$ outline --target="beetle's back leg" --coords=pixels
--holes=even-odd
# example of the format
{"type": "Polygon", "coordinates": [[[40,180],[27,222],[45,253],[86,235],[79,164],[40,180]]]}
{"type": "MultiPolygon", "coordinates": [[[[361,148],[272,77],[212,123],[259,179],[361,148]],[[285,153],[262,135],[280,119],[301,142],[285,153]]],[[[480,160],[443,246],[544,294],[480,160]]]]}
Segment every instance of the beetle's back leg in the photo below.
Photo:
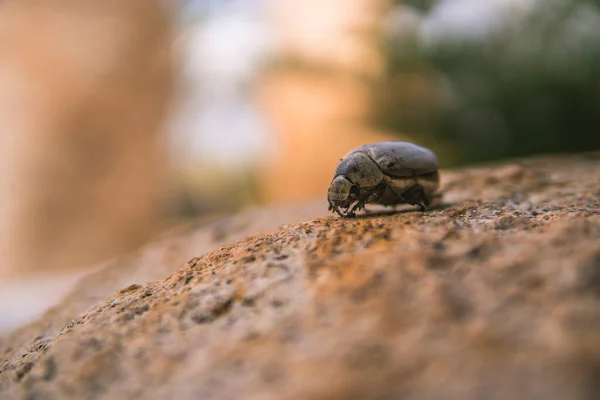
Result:
{"type": "Polygon", "coordinates": [[[431,198],[425,193],[424,187],[420,184],[415,184],[402,193],[402,198],[408,203],[414,205],[419,205],[422,212],[429,206],[431,202],[431,198]]]}

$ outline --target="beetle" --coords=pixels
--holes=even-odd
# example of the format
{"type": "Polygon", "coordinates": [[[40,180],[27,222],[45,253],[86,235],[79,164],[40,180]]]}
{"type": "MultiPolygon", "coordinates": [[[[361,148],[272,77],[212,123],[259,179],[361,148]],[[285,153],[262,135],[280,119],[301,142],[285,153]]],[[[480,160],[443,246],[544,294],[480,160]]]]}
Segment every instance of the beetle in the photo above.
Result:
{"type": "Polygon", "coordinates": [[[423,212],[436,196],[439,185],[439,161],[435,154],[430,150],[412,143],[403,141],[388,141],[363,145],[351,151],[343,157],[338,165],[328,191],[329,210],[336,213],[342,217],[354,217],[357,211],[363,209],[367,203],[372,203],[394,207],[399,204],[418,205],[423,212]]]}

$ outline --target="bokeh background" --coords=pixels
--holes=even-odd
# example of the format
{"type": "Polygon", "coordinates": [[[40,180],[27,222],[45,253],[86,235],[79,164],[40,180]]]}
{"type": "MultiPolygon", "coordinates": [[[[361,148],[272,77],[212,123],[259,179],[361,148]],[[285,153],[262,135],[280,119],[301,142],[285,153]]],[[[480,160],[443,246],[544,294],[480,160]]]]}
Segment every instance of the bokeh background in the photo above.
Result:
{"type": "Polygon", "coordinates": [[[268,204],[323,200],[337,162],[349,149],[367,142],[395,139],[413,141],[434,149],[445,167],[543,153],[585,151],[600,148],[600,0],[583,0],[155,0],[5,0],[0,3],[0,255],[0,324],[14,317],[15,298],[32,309],[43,308],[92,264],[136,248],[167,228],[187,220],[268,204]]]}

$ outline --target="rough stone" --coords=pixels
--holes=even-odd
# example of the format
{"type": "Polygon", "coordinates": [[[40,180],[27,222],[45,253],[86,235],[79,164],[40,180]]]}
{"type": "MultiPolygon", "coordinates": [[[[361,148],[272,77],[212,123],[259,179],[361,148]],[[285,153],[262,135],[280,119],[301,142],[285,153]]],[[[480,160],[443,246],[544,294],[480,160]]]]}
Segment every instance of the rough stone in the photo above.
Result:
{"type": "Polygon", "coordinates": [[[264,210],[209,223],[154,244],[127,260],[121,260],[85,280],[64,304],[35,323],[0,338],[0,398],[29,399],[86,398],[90,399],[163,398],[192,399],[481,399],[594,399],[600,391],[600,324],[599,272],[600,214],[600,153],[543,158],[443,172],[444,203],[425,213],[408,208],[395,214],[383,211],[348,220],[328,216],[297,223],[318,206],[326,213],[325,202],[279,217],[264,210]],[[184,243],[199,243],[198,237],[209,237],[186,265],[174,271],[179,257],[190,250],[184,243]],[[256,230],[235,228],[239,221],[255,224],[256,230]],[[260,234],[286,218],[289,225],[260,234]],[[168,241],[178,244],[167,257],[165,250],[168,241]],[[84,292],[96,284],[98,299],[84,292]]]}

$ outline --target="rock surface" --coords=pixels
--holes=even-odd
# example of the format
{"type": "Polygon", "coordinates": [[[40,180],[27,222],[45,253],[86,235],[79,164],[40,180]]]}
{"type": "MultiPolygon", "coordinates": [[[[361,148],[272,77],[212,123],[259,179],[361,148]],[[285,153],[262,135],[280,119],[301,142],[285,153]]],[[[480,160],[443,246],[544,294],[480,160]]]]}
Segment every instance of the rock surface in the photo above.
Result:
{"type": "Polygon", "coordinates": [[[443,173],[444,204],[423,213],[410,210],[393,214],[381,213],[353,219],[322,217],[272,230],[280,223],[304,220],[327,209],[322,203],[278,215],[264,210],[203,225],[164,239],[127,259],[118,260],[83,281],[65,302],[36,322],[0,338],[0,398],[29,399],[87,398],[92,399],[239,399],[530,399],[596,399],[600,392],[600,153],[529,160],[443,173]],[[197,255],[176,271],[184,255],[197,255]]]}

